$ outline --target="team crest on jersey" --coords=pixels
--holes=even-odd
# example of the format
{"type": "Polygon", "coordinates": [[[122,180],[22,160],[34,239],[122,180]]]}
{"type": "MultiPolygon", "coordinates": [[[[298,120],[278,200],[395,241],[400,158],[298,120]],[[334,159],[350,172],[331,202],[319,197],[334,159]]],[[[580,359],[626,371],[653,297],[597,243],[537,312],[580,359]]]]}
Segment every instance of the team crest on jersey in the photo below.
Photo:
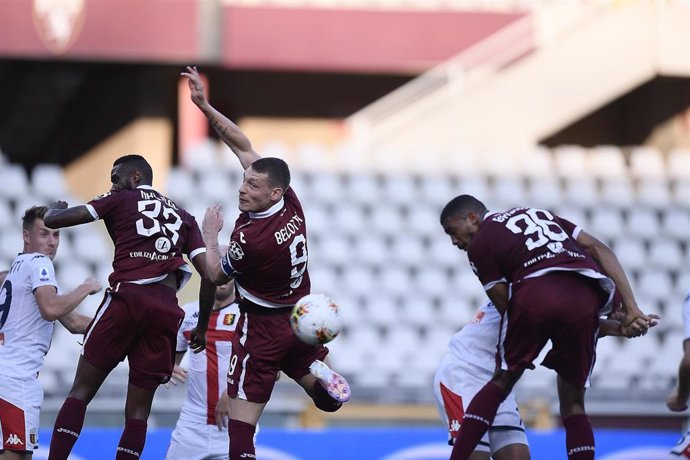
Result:
{"type": "Polygon", "coordinates": [[[35,427],[34,429],[33,427],[30,431],[29,439],[31,444],[36,444],[37,442],[37,435],[35,427]]]}
{"type": "Polygon", "coordinates": [[[484,312],[480,310],[476,312],[471,322],[474,324],[479,324],[485,315],[485,312],[484,312]]]}
{"type": "Polygon", "coordinates": [[[39,280],[43,282],[51,280],[50,279],[49,272],[45,267],[41,267],[40,271],[39,272],[39,280]]]}
{"type": "Polygon", "coordinates": [[[235,240],[231,241],[229,246],[228,253],[233,260],[241,260],[244,256],[244,252],[239,243],[235,240]]]}
{"type": "Polygon", "coordinates": [[[236,315],[234,314],[225,314],[223,320],[223,324],[227,326],[234,324],[236,315]]]}
{"type": "Polygon", "coordinates": [[[160,237],[156,240],[155,245],[155,247],[158,252],[162,253],[166,253],[170,250],[172,246],[170,241],[168,238],[164,237],[160,237]]]}

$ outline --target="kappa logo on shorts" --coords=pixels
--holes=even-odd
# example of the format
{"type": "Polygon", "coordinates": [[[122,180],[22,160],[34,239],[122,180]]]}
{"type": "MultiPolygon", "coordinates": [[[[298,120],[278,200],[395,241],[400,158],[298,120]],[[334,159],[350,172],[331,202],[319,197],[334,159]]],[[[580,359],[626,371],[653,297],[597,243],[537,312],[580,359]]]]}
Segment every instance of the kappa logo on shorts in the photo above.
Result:
{"type": "Polygon", "coordinates": [[[24,444],[18,436],[17,434],[10,434],[4,444],[14,446],[20,445],[24,445],[24,444]]]}
{"type": "Polygon", "coordinates": [[[230,244],[229,246],[228,253],[233,260],[241,260],[244,256],[244,252],[239,243],[238,242],[233,240],[230,244]]]}
{"type": "Polygon", "coordinates": [[[461,426],[461,425],[457,419],[453,419],[451,423],[450,424],[450,428],[451,432],[456,433],[458,432],[461,426]]]}

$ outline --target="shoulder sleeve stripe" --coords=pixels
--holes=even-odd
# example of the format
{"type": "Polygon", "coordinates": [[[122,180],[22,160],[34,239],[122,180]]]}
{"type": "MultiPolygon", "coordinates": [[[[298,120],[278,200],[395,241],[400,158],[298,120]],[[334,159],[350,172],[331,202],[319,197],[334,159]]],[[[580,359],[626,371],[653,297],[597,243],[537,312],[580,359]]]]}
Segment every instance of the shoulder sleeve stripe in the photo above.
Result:
{"type": "Polygon", "coordinates": [[[579,226],[576,226],[574,230],[573,229],[572,238],[576,241],[578,237],[582,230],[583,229],[579,226]]]}
{"type": "Polygon", "coordinates": [[[201,247],[194,250],[189,254],[189,259],[193,259],[196,255],[207,252],[205,247],[201,247]]]}
{"type": "Polygon", "coordinates": [[[501,278],[501,279],[489,282],[483,286],[485,291],[487,291],[492,288],[496,285],[498,284],[505,283],[507,284],[507,282],[506,278],[501,278]]]}
{"type": "Polygon", "coordinates": [[[97,212],[94,207],[90,204],[86,204],[85,206],[94,219],[94,220],[98,220],[99,218],[99,216],[97,212]]]}

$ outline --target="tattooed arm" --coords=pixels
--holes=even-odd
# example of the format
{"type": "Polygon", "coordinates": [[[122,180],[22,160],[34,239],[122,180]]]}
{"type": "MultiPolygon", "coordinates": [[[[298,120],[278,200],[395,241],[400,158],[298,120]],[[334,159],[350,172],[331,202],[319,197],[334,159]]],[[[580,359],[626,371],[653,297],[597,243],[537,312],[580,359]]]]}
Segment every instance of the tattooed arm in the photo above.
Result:
{"type": "Polygon", "coordinates": [[[205,115],[214,129],[220,137],[230,148],[238,158],[243,168],[246,169],[256,160],[260,158],[259,154],[253,150],[251,143],[245,134],[240,130],[238,126],[213,107],[209,103],[205,93],[205,87],[200,77],[196,68],[188,66],[186,72],[182,72],[181,75],[187,78],[190,90],[190,95],[192,100],[205,115]]]}

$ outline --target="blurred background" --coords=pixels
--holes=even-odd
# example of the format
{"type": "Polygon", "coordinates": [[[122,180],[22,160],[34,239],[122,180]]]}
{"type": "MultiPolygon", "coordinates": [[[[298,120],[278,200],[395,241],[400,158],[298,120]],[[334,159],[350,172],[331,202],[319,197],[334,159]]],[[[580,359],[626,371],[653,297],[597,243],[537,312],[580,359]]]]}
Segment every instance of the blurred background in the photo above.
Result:
{"type": "MultiPolygon", "coordinates": [[[[452,247],[437,220],[441,208],[452,196],[471,193],[495,210],[521,205],[547,208],[569,218],[613,247],[627,271],[643,311],[660,313],[664,320],[644,338],[634,340],[602,339],[587,403],[597,434],[598,452],[606,459],[660,459],[680,435],[687,415],[670,413],[664,405],[682,355],[681,305],[690,286],[690,1],[484,0],[0,0],[0,268],[7,268],[21,247],[20,217],[28,206],[60,198],[76,205],[108,190],[111,162],[125,153],[141,153],[154,165],[154,185],[200,219],[209,203],[224,203],[227,238],[237,212],[237,190],[243,173],[234,155],[220,141],[188,97],[187,83],[178,76],[186,65],[197,65],[207,83],[212,104],[240,125],[262,155],[288,160],[308,221],[313,291],[332,295],[341,305],[347,327],[331,345],[333,365],[353,383],[353,401],[336,414],[318,413],[296,384],[281,379],[262,419],[258,458],[419,459],[447,458],[446,435],[433,406],[432,375],[451,337],[486,299],[462,252],[452,247]]],[[[536,460],[564,457],[553,371],[538,368],[525,374],[516,391],[536,460]]],[[[65,230],[55,262],[62,289],[70,289],[92,274],[105,283],[111,269],[112,245],[101,223],[65,230]]],[[[116,369],[89,408],[86,433],[75,448],[75,458],[107,458],[114,450],[122,423],[127,362],[116,369]]],[[[72,382],[80,346],[77,338],[58,325],[40,378],[45,390],[41,426],[49,430],[72,382]]],[[[149,424],[151,431],[143,459],[162,458],[187,388],[159,389],[149,424]]],[[[90,297],[79,309],[93,315],[101,297],[90,297]]],[[[182,291],[181,302],[195,301],[197,284],[182,291]]],[[[34,458],[47,458],[47,432],[34,458]]]]}

